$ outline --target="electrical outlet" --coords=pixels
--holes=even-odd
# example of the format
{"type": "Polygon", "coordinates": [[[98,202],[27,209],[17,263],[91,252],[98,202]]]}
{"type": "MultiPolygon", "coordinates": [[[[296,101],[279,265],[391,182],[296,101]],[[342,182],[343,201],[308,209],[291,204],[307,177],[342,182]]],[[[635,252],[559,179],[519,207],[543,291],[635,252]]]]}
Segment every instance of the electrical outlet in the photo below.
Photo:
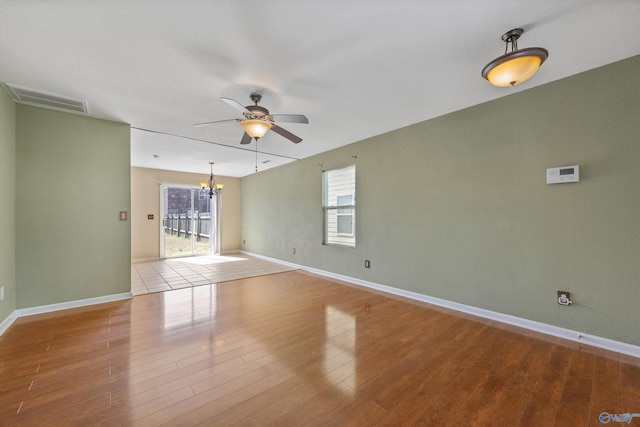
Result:
{"type": "Polygon", "coordinates": [[[0,288],[0,300],[4,300],[4,286],[3,286],[1,287],[0,288]]]}
{"type": "Polygon", "coordinates": [[[365,268],[370,268],[370,262],[369,260],[365,260],[365,268]]]}
{"type": "Polygon", "coordinates": [[[557,291],[557,300],[558,304],[568,306],[572,304],[572,302],[570,296],[570,292],[564,291],[557,291]]]}
{"type": "Polygon", "coordinates": [[[242,243],[244,246],[246,243],[246,242],[244,239],[242,243]]]}
{"type": "Polygon", "coordinates": [[[292,254],[296,254],[296,248],[293,248],[292,250],[292,254]]]}

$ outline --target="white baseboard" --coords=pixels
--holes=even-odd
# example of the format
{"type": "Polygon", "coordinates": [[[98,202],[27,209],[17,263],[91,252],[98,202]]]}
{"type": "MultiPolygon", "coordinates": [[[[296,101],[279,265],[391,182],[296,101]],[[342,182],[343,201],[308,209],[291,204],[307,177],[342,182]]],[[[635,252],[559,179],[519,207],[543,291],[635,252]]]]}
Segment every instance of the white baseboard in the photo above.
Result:
{"type": "Polygon", "coordinates": [[[146,262],[157,261],[161,259],[158,257],[154,257],[152,258],[141,258],[133,259],[132,258],[131,263],[141,263],[146,262]]]}
{"type": "MultiPolygon", "coordinates": [[[[157,257],[154,257],[150,258],[141,258],[131,259],[131,263],[141,263],[155,261],[159,261],[163,259],[163,258],[157,257]]],[[[224,251],[219,255],[223,255],[240,253],[243,251],[237,250],[226,250],[228,251],[224,251]]],[[[175,259],[191,257],[192,256],[183,256],[185,257],[170,258],[171,259],[175,259]]],[[[196,255],[199,256],[208,256],[206,255],[196,255]]],[[[164,258],[164,259],[168,259],[169,258],[164,258]]]]}
{"type": "Polygon", "coordinates": [[[309,272],[392,294],[451,309],[484,318],[527,329],[596,347],[640,358],[640,347],[630,344],[556,326],[497,312],[463,304],[393,287],[305,266],[245,251],[241,252],[248,255],[309,272]]]}
{"type": "Polygon", "coordinates": [[[115,294],[79,300],[70,301],[59,303],[33,307],[21,309],[17,309],[16,312],[18,318],[33,315],[46,313],[98,304],[123,300],[132,298],[132,292],[124,292],[126,293],[115,294]]]}
{"type": "Polygon", "coordinates": [[[16,310],[13,310],[0,324],[0,336],[2,336],[5,331],[9,328],[18,317],[16,310]]]}
{"type": "Polygon", "coordinates": [[[92,298],[79,300],[70,301],[59,303],[46,305],[14,310],[11,314],[0,323],[0,337],[18,318],[22,317],[58,311],[67,309],[87,306],[104,303],[118,301],[132,298],[132,292],[124,292],[126,293],[115,294],[92,298]]]}

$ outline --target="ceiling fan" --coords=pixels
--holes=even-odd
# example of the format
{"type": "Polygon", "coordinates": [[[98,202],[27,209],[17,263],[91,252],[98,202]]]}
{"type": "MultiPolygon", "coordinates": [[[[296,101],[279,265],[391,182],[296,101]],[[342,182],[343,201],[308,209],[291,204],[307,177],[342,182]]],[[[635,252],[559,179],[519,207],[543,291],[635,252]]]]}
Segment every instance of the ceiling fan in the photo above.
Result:
{"type": "Polygon", "coordinates": [[[250,98],[255,105],[243,106],[238,102],[232,99],[222,97],[220,99],[243,114],[243,118],[221,120],[199,123],[193,126],[204,126],[212,124],[233,121],[237,121],[246,130],[241,140],[240,144],[249,144],[252,138],[259,139],[269,130],[273,131],[295,143],[300,143],[302,139],[276,124],[276,122],[295,123],[309,124],[306,116],[299,114],[270,114],[269,110],[257,104],[262,100],[262,95],[257,93],[251,93],[250,98]]]}

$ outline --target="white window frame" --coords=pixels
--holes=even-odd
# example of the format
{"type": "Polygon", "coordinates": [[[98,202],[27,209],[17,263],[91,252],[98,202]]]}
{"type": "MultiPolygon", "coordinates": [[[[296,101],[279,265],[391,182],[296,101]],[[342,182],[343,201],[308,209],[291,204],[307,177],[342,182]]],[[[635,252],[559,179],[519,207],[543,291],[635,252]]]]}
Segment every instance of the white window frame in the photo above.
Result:
{"type": "Polygon", "coordinates": [[[322,181],[323,183],[323,217],[324,223],[323,244],[351,247],[356,247],[356,173],[355,164],[342,168],[327,170],[323,171],[322,181]],[[338,218],[348,216],[351,218],[351,233],[338,233],[338,218]],[[341,203],[339,199],[347,196],[350,198],[350,204],[346,205],[341,203]]]}

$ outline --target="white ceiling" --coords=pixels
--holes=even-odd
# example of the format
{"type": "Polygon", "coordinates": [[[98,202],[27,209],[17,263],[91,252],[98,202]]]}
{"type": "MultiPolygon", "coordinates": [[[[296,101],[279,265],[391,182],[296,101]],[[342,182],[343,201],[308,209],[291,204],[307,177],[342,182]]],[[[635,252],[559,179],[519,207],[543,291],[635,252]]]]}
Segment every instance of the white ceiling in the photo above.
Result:
{"type": "Polygon", "coordinates": [[[215,161],[215,174],[238,177],[254,173],[256,162],[255,143],[241,147],[239,143],[243,130],[235,121],[201,128],[192,124],[240,116],[218,98],[227,97],[249,106],[249,93],[257,91],[264,95],[261,104],[274,113],[306,114],[310,124],[281,124],[304,140],[297,145],[270,131],[258,144],[258,170],[264,170],[379,134],[640,54],[640,0],[544,0],[516,2],[512,0],[345,0],[341,1],[247,0],[114,0],[109,1],[53,0],[0,0],[0,82],[87,101],[90,116],[129,123],[132,127],[131,165],[209,174],[209,161],[215,161]],[[517,26],[526,29],[518,47],[547,47],[550,57],[533,79],[513,88],[492,88],[479,74],[486,63],[505,52],[501,34],[517,26]]]}

